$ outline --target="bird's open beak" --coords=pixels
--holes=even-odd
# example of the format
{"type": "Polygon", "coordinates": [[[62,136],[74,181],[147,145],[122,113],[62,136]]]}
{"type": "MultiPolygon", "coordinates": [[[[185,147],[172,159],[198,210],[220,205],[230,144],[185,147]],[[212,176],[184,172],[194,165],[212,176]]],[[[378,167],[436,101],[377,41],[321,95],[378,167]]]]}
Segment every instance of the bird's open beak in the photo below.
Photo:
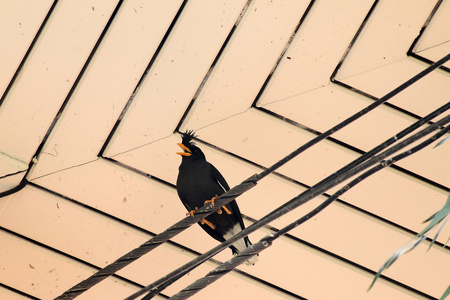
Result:
{"type": "Polygon", "coordinates": [[[183,144],[181,143],[177,143],[178,146],[186,152],[179,152],[175,153],[183,156],[191,156],[192,154],[191,150],[183,144]]]}

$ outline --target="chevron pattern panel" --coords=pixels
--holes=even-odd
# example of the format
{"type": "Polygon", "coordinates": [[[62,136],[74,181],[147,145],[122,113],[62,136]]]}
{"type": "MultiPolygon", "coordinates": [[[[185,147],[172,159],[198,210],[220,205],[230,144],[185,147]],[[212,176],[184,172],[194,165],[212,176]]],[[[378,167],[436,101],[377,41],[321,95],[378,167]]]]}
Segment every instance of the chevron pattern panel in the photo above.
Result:
{"type": "MultiPolygon", "coordinates": [[[[53,299],[186,216],[175,188],[180,158],[176,154],[181,133],[191,128],[198,134],[197,144],[232,186],[276,163],[291,152],[367,106],[450,53],[450,0],[309,0],[232,0],[109,1],[91,0],[65,1],[19,1],[0,1],[0,142],[0,277],[0,299],[53,299]]],[[[444,246],[450,234],[450,225],[445,226],[429,251],[430,239],[399,259],[367,293],[375,273],[392,254],[426,226],[421,222],[444,206],[450,190],[450,142],[435,148],[430,146],[361,182],[316,216],[285,235],[260,255],[257,265],[239,267],[193,297],[203,299],[439,299],[450,282],[450,251],[444,246]]],[[[303,153],[259,182],[257,186],[237,199],[247,225],[252,223],[450,100],[450,65],[449,61],[374,110],[303,153]]],[[[195,225],[81,294],[77,299],[123,299],[217,245],[199,226],[195,225]]],[[[248,236],[255,242],[306,214],[336,191],[336,187],[248,236]]],[[[233,256],[228,248],[165,289],[156,299],[166,299],[233,256]]]]}

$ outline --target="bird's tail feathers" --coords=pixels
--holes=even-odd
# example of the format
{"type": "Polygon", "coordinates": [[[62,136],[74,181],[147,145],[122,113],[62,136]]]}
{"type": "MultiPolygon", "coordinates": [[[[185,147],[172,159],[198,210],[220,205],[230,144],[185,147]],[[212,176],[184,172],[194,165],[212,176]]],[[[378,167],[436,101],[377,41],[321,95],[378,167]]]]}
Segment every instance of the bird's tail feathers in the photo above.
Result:
{"type": "MultiPolygon", "coordinates": [[[[236,255],[243,251],[247,248],[251,246],[252,244],[248,238],[249,237],[245,237],[245,238],[239,240],[234,243],[231,248],[232,248],[233,254],[236,255]]],[[[229,234],[225,235],[225,238],[228,239],[242,230],[239,224],[236,224],[233,229],[231,233],[230,231],[229,234]]],[[[253,265],[256,263],[258,259],[258,255],[255,255],[251,257],[244,263],[247,265],[253,265]]]]}

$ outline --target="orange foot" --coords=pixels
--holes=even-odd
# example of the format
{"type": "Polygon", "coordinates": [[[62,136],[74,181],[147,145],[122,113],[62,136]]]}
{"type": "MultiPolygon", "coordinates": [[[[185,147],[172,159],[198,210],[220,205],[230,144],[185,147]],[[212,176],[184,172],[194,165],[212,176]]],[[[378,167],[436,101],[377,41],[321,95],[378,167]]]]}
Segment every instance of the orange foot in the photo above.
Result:
{"type": "MultiPolygon", "coordinates": [[[[205,224],[212,228],[213,229],[215,229],[216,228],[214,224],[209,221],[205,219],[204,219],[200,220],[200,221],[202,225],[205,224]]],[[[195,207],[195,210],[191,210],[191,211],[186,213],[186,216],[190,216],[194,217],[194,214],[197,209],[198,211],[198,207],[195,207]]]]}
{"type": "Polygon", "coordinates": [[[201,222],[201,224],[205,224],[212,228],[213,229],[217,228],[216,227],[214,224],[209,221],[205,219],[203,219],[199,222],[201,222]]]}
{"type": "MultiPolygon", "coordinates": [[[[217,210],[218,215],[219,214],[222,214],[222,208],[224,209],[227,214],[232,214],[230,210],[225,206],[223,206],[217,210]]],[[[211,203],[213,207],[214,206],[214,202],[216,198],[218,198],[217,194],[215,197],[214,197],[210,200],[205,201],[204,203],[205,205],[209,203],[211,203]]]]}
{"type": "Polygon", "coordinates": [[[186,213],[186,216],[190,216],[194,217],[194,214],[197,209],[198,211],[198,207],[195,207],[195,210],[192,210],[186,213]]]}

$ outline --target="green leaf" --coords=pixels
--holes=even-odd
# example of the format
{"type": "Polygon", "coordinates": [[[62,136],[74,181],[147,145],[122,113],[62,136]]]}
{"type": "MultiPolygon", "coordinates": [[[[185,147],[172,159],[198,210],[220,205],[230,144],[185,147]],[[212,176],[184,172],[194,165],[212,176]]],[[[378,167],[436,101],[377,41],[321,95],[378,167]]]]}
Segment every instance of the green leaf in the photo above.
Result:
{"type": "Polygon", "coordinates": [[[446,297],[450,295],[450,284],[444,293],[441,297],[440,300],[444,300],[446,297]]]}
{"type": "Polygon", "coordinates": [[[423,237],[418,237],[414,240],[407,243],[401,247],[384,263],[375,276],[373,280],[368,289],[368,291],[372,288],[378,278],[380,277],[382,272],[387,269],[402,255],[410,251],[416,247],[422,240],[426,238],[425,236],[421,236],[423,237]]]}
{"type": "MultiPolygon", "coordinates": [[[[430,244],[429,250],[437,238],[440,232],[448,219],[448,215],[450,214],[450,193],[443,208],[425,220],[424,223],[431,221],[416,237],[414,240],[407,243],[398,249],[382,266],[376,274],[373,280],[368,289],[368,291],[372,288],[376,281],[381,275],[382,272],[387,269],[402,255],[411,251],[415,248],[425,239],[426,239],[431,229],[435,227],[445,219],[445,220],[437,232],[430,244]]],[[[442,299],[449,295],[450,291],[450,286],[444,294],[442,299]]]]}
{"type": "Polygon", "coordinates": [[[437,143],[433,148],[433,149],[439,146],[445,142],[450,138],[450,136],[446,138],[437,143]]]}
{"type": "Polygon", "coordinates": [[[423,222],[426,222],[430,220],[431,220],[430,224],[418,234],[419,236],[429,231],[435,226],[440,223],[443,219],[447,217],[447,216],[450,212],[450,193],[445,204],[443,208],[433,215],[423,222]]]}
{"type": "Polygon", "coordinates": [[[429,246],[428,250],[430,250],[431,246],[433,245],[437,238],[440,232],[446,223],[449,217],[450,216],[447,216],[439,229],[436,234],[429,246]]]}

